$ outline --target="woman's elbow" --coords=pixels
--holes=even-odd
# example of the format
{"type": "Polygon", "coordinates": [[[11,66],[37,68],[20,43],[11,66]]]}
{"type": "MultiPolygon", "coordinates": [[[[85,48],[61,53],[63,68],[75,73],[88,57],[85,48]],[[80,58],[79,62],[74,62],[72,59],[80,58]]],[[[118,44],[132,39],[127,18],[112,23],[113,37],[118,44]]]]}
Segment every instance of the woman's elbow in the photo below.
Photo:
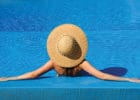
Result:
{"type": "Polygon", "coordinates": [[[40,77],[36,74],[32,73],[30,76],[31,79],[36,79],[34,78],[40,77]]]}
{"type": "Polygon", "coordinates": [[[102,80],[108,80],[107,76],[105,75],[98,75],[100,76],[95,76],[98,78],[102,80]]]}
{"type": "Polygon", "coordinates": [[[23,77],[27,77],[29,79],[33,79],[38,77],[38,75],[37,74],[33,72],[30,72],[28,73],[23,77]],[[26,75],[27,75],[28,76],[26,76],[26,75]]]}

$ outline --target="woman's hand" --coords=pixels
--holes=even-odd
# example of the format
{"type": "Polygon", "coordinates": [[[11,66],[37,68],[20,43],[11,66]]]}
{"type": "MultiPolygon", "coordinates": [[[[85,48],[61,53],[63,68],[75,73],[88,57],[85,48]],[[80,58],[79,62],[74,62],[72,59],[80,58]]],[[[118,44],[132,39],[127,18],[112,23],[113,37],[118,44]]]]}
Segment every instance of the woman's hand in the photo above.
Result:
{"type": "Polygon", "coordinates": [[[12,77],[0,77],[0,82],[3,81],[17,80],[31,79],[33,79],[39,76],[35,76],[37,75],[33,72],[29,72],[18,76],[12,77]]]}
{"type": "Polygon", "coordinates": [[[0,77],[0,82],[5,81],[14,80],[18,80],[18,77],[0,77]]]}
{"type": "Polygon", "coordinates": [[[8,81],[8,78],[6,77],[1,77],[0,79],[0,83],[2,81],[8,81]]]}
{"type": "Polygon", "coordinates": [[[128,81],[131,82],[140,83],[140,79],[136,78],[128,78],[128,81]]]}

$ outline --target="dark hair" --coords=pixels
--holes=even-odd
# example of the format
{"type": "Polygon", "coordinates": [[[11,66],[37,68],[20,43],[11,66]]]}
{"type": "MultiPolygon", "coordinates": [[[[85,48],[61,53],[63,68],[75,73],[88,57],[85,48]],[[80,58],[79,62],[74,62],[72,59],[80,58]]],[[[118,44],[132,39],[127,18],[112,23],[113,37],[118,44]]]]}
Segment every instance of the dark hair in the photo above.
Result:
{"type": "Polygon", "coordinates": [[[55,65],[54,68],[58,74],[58,75],[62,76],[60,75],[69,76],[76,76],[81,70],[82,69],[78,66],[70,68],[67,68],[61,67],[57,65],[55,65]]]}

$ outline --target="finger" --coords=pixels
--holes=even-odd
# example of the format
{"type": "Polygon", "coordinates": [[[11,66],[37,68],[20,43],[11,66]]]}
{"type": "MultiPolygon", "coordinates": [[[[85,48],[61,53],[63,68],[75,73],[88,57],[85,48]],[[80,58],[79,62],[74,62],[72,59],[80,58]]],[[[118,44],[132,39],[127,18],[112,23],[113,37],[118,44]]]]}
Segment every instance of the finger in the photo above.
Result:
{"type": "Polygon", "coordinates": [[[0,82],[7,81],[9,80],[5,79],[4,80],[0,80],[0,82]]]}
{"type": "Polygon", "coordinates": [[[8,81],[8,78],[0,78],[0,81],[8,81]]]}
{"type": "Polygon", "coordinates": [[[140,80],[134,79],[130,81],[133,82],[140,83],[140,80]]]}

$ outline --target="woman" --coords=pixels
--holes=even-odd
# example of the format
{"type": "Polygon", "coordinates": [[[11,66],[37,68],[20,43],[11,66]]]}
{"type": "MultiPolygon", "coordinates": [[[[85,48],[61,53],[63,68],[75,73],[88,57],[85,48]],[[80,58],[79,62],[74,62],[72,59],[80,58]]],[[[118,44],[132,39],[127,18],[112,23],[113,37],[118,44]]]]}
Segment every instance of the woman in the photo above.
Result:
{"type": "Polygon", "coordinates": [[[78,27],[74,25],[70,24],[64,24],[55,28],[50,34],[48,38],[47,45],[47,47],[48,53],[51,59],[44,65],[38,69],[34,71],[26,73],[25,74],[14,77],[6,77],[0,78],[0,81],[19,80],[28,79],[32,79],[36,78],[49,71],[53,69],[55,69],[58,74],[58,76],[64,75],[67,76],[77,76],[80,71],[83,70],[96,77],[100,79],[107,80],[121,81],[138,82],[140,83],[140,80],[135,78],[128,78],[115,76],[110,74],[104,73],[98,70],[87,61],[86,62],[85,57],[87,50],[88,46],[87,39],[83,31],[78,27]]]}

